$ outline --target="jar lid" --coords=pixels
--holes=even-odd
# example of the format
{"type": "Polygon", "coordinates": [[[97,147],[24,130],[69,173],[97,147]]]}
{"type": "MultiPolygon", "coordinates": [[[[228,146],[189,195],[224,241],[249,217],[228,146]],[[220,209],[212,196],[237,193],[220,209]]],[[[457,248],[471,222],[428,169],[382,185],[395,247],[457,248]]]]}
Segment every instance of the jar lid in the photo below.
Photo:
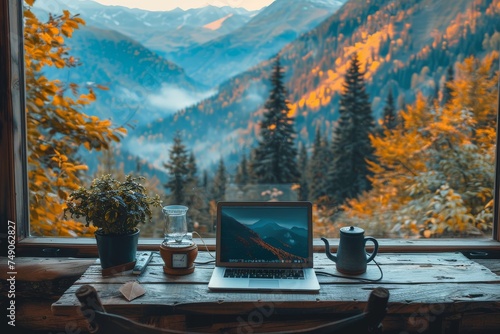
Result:
{"type": "Polygon", "coordinates": [[[195,243],[191,240],[183,240],[180,242],[172,241],[168,241],[164,240],[161,244],[161,248],[173,248],[177,249],[188,248],[194,245],[195,243]]]}
{"type": "Polygon", "coordinates": [[[346,234],[353,235],[357,235],[365,233],[363,232],[365,231],[361,228],[353,226],[348,226],[340,229],[341,232],[346,234]]]}

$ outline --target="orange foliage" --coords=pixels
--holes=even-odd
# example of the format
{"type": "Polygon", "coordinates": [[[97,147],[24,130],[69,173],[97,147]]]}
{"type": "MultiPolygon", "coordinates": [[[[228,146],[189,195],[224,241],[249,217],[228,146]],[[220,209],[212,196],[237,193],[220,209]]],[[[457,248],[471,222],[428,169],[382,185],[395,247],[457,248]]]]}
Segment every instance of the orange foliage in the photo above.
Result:
{"type": "Polygon", "coordinates": [[[499,55],[494,53],[481,61],[470,57],[458,66],[458,75],[451,85],[453,92],[452,100],[444,108],[436,104],[430,105],[420,93],[415,103],[399,113],[402,121],[395,129],[384,131],[383,135],[372,135],[371,141],[375,150],[376,162],[369,162],[373,189],[350,201],[343,207],[345,217],[358,223],[374,221],[382,222],[375,227],[384,233],[390,230],[408,235],[438,236],[446,232],[459,234],[474,233],[491,229],[491,222],[486,219],[491,211],[494,181],[487,175],[494,175],[493,166],[496,137],[496,113],[498,73],[491,75],[494,61],[499,55]]]}
{"type": "Polygon", "coordinates": [[[24,12],[25,22],[24,38],[26,79],[26,109],[28,152],[28,175],[30,198],[30,213],[31,233],[36,235],[71,236],[91,235],[95,231],[76,221],[67,221],[62,219],[66,199],[71,191],[78,189],[81,183],[81,172],[87,170],[87,166],[76,159],[77,150],[82,146],[88,150],[96,150],[107,149],[110,142],[119,140],[127,131],[123,128],[112,129],[110,121],[88,116],[81,111],[82,107],[95,101],[95,94],[91,88],[86,94],[79,94],[77,84],[64,84],[57,80],[50,80],[41,73],[45,66],[54,66],[59,68],[76,66],[74,58],[67,56],[68,49],[63,40],[72,36],[74,30],[85,23],[82,19],[71,15],[66,9],[61,15],[55,16],[51,15],[47,22],[41,22],[30,10],[36,0],[26,0],[27,7],[24,12]]]}
{"type": "MultiPolygon", "coordinates": [[[[367,61],[372,58],[372,54],[378,54],[381,42],[384,36],[389,35],[394,27],[390,24],[385,27],[370,35],[367,31],[361,31],[362,41],[358,42],[354,45],[348,45],[344,47],[344,53],[343,57],[338,57],[335,61],[335,68],[331,68],[326,71],[326,78],[320,68],[316,67],[311,70],[311,73],[324,78],[315,90],[308,92],[306,96],[302,96],[299,100],[291,104],[291,108],[295,113],[298,108],[306,108],[312,111],[316,110],[321,107],[329,104],[334,93],[341,91],[345,73],[349,65],[348,61],[353,53],[357,53],[360,59],[367,61]]],[[[370,79],[381,65],[380,61],[372,61],[369,67],[367,67],[365,73],[365,79],[370,79]]],[[[341,41],[340,36],[337,40],[341,41]]]]}

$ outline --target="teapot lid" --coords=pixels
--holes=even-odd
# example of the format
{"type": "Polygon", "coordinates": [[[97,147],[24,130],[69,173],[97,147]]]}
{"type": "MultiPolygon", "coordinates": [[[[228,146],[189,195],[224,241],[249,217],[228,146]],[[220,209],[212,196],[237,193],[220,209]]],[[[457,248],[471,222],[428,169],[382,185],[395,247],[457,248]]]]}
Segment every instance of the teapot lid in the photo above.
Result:
{"type": "Polygon", "coordinates": [[[364,233],[364,230],[361,228],[353,226],[347,226],[339,229],[343,233],[350,235],[359,235],[364,233]]]}

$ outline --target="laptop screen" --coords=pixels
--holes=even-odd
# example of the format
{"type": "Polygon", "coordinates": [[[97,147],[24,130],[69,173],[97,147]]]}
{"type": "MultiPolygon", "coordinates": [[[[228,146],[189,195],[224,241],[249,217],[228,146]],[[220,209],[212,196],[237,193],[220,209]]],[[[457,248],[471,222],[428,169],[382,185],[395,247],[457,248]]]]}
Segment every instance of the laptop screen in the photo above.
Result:
{"type": "Polygon", "coordinates": [[[310,202],[219,202],[217,213],[217,265],[231,267],[274,267],[278,268],[301,267],[312,267],[312,207],[310,202]]]}

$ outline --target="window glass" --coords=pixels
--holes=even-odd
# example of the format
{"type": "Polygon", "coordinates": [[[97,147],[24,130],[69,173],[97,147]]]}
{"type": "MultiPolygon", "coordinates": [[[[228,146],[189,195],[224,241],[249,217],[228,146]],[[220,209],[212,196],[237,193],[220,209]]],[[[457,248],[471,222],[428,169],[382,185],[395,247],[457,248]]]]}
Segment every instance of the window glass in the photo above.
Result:
{"type": "MultiPolygon", "coordinates": [[[[205,237],[215,236],[215,207],[219,200],[286,201],[305,200],[313,202],[315,236],[337,236],[341,226],[354,225],[365,229],[368,235],[391,238],[464,238],[491,237],[493,226],[494,191],[500,36],[500,0],[368,1],[336,0],[186,1],[24,0],[28,168],[30,204],[30,230],[32,236],[92,236],[96,228],[85,225],[85,219],[65,214],[66,200],[81,186],[88,187],[94,178],[109,173],[121,181],[129,174],[146,177],[143,182],[149,194],[159,194],[164,204],[187,205],[189,229],[205,237]]],[[[141,237],[162,237],[164,218],[160,208],[153,208],[153,221],[141,227],[141,237]]]]}

